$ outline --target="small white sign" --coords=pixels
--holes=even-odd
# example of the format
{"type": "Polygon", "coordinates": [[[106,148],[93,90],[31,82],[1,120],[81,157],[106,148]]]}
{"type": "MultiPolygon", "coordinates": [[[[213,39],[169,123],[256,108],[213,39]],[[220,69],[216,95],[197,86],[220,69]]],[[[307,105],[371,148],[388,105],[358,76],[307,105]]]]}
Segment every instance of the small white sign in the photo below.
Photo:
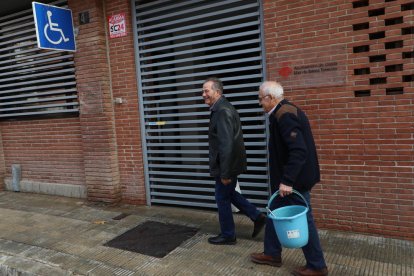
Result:
{"type": "Polygon", "coordinates": [[[288,232],[287,230],[287,235],[288,239],[293,239],[298,238],[300,237],[300,233],[299,230],[289,230],[288,232]]]}
{"type": "Polygon", "coordinates": [[[125,13],[121,13],[119,14],[113,15],[108,17],[109,28],[110,38],[114,38],[126,36],[126,30],[125,13]]]}

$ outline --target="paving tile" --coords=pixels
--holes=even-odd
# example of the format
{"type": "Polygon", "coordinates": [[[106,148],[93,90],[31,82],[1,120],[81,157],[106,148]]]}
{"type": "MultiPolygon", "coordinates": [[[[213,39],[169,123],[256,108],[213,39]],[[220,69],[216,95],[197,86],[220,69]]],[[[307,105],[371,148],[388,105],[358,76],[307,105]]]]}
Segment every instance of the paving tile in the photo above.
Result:
{"type": "MultiPolygon", "coordinates": [[[[241,276],[260,275],[289,275],[291,270],[305,263],[301,249],[284,249],[282,255],[284,265],[280,268],[254,264],[249,259],[250,252],[263,252],[263,232],[255,239],[251,239],[252,222],[243,215],[235,215],[238,243],[233,246],[219,246],[208,244],[207,238],[217,233],[218,223],[216,212],[157,206],[148,207],[126,206],[113,207],[90,204],[82,200],[22,193],[0,192],[0,271],[0,275],[7,275],[13,273],[24,276],[43,275],[78,275],[101,276],[109,275],[142,276],[233,275],[241,276]],[[148,220],[200,228],[196,235],[181,244],[163,258],[158,258],[103,246],[107,241],[148,220]],[[112,218],[127,212],[129,215],[119,220],[112,218]]],[[[414,275],[414,242],[344,232],[330,231],[321,229],[320,235],[330,275],[359,276],[367,276],[414,275]]]]}

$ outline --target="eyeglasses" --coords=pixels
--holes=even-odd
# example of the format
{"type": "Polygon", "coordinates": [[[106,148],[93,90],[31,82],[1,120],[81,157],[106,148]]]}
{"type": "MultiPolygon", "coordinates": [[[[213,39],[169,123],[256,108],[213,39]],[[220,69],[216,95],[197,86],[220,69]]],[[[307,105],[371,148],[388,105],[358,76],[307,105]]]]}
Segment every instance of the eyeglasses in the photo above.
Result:
{"type": "Polygon", "coordinates": [[[270,95],[266,95],[262,97],[259,96],[258,99],[259,103],[260,102],[264,99],[268,97],[270,97],[270,95]]]}

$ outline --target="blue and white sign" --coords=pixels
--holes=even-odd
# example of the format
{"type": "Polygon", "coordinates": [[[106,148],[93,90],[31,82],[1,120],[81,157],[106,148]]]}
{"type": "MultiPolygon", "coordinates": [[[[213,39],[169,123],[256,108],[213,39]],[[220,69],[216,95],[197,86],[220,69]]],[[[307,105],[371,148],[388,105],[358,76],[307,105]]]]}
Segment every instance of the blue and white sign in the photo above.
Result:
{"type": "Polygon", "coordinates": [[[32,2],[33,11],[36,29],[38,48],[72,51],[76,51],[73,23],[72,16],[72,10],[40,3],[32,2]]]}

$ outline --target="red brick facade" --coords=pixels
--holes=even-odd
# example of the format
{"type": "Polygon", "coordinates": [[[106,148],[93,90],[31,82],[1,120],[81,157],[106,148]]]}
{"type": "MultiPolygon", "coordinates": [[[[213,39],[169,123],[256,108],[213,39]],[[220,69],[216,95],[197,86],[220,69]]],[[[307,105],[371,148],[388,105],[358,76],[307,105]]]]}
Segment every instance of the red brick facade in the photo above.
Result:
{"type": "Polygon", "coordinates": [[[85,180],[81,134],[78,118],[64,119],[42,120],[14,121],[1,122],[1,130],[4,156],[5,160],[6,176],[10,176],[12,164],[20,164],[22,171],[22,179],[28,179],[39,182],[84,185],[85,180]]]}
{"type": "Polygon", "coordinates": [[[122,199],[125,203],[140,204],[145,204],[145,191],[141,145],[138,103],[131,18],[131,9],[128,1],[107,1],[102,7],[102,2],[72,0],[69,4],[75,15],[84,11],[88,11],[90,15],[90,23],[83,25],[79,25],[78,48],[75,58],[78,90],[81,104],[81,121],[85,163],[85,181],[89,200],[116,202],[122,199]],[[127,36],[112,40],[108,38],[107,27],[107,17],[120,12],[127,14],[127,36]],[[115,98],[123,99],[122,104],[115,104],[115,98]]]}
{"type": "Polygon", "coordinates": [[[79,28],[75,58],[77,86],[80,104],[80,118],[5,121],[0,124],[1,141],[0,146],[0,178],[11,179],[11,164],[20,164],[22,169],[22,179],[38,183],[78,185],[86,187],[88,200],[112,203],[120,201],[135,204],[146,204],[139,117],[130,6],[130,1],[107,1],[109,6],[103,6],[103,1],[86,1],[74,0],[68,3],[74,15],[74,25],[79,28]],[[107,37],[107,16],[119,12],[126,12],[128,36],[111,41],[107,37]],[[78,13],[84,11],[89,12],[90,23],[79,26],[78,13]],[[122,98],[124,103],[117,105],[113,102],[116,97],[122,98]]]}
{"type": "Polygon", "coordinates": [[[116,202],[120,200],[120,194],[119,173],[117,159],[115,127],[114,122],[114,115],[111,86],[110,65],[107,56],[106,36],[104,27],[105,19],[104,7],[97,1],[70,1],[69,5],[75,15],[84,10],[88,10],[91,20],[89,24],[79,26],[79,34],[77,38],[77,51],[75,55],[76,74],[77,84],[81,108],[80,113],[80,122],[82,134],[82,140],[84,152],[85,182],[87,189],[87,199],[95,201],[100,200],[108,202],[116,202]]]}
{"type": "MultiPolygon", "coordinates": [[[[6,169],[5,164],[4,153],[2,139],[2,133],[0,128],[0,180],[2,181],[5,177],[6,169]]],[[[0,183],[0,192],[4,190],[4,186],[3,183],[0,183]]]]}
{"type": "MultiPolygon", "coordinates": [[[[311,121],[318,149],[322,172],[322,182],[312,191],[316,219],[319,227],[324,228],[360,232],[413,240],[414,218],[414,95],[413,37],[412,28],[413,16],[412,1],[403,0],[389,1],[378,0],[362,1],[297,1],[263,0],[264,39],[268,80],[279,80],[286,87],[286,96],[305,110],[311,121]]],[[[73,13],[75,26],[79,28],[75,58],[77,85],[80,103],[80,117],[40,120],[0,121],[0,178],[11,178],[11,164],[21,164],[22,178],[40,182],[86,186],[88,200],[115,203],[120,201],[132,204],[146,204],[141,133],[134,52],[133,33],[130,0],[96,1],[68,0],[73,13]],[[127,36],[110,40],[107,31],[107,16],[125,12],[127,36]],[[90,23],[79,25],[78,13],[89,11],[90,23]],[[114,103],[117,98],[122,100],[121,104],[114,103]]]]}
{"type": "Polygon", "coordinates": [[[402,35],[402,29],[412,26],[414,10],[404,10],[404,5],[413,1],[370,1],[366,7],[366,1],[301,1],[300,6],[289,1],[264,1],[264,22],[268,78],[278,80],[287,86],[286,97],[291,99],[305,110],[311,119],[322,170],[322,182],[316,186],[313,193],[315,213],[318,225],[323,228],[337,229],[413,239],[414,218],[414,81],[408,81],[414,74],[413,57],[406,58],[413,49],[413,34],[402,35]],[[323,80],[319,83],[302,84],[299,88],[291,88],[294,70],[299,74],[301,69],[329,61],[337,63],[337,70],[345,74],[345,80],[337,80],[338,85],[323,85],[333,81],[326,72],[312,73],[307,75],[323,80]],[[402,71],[385,70],[387,65],[400,65],[404,67],[402,71]],[[370,56],[385,55],[386,61],[370,61],[370,56]],[[292,75],[283,77],[283,67],[291,68],[292,75]],[[371,73],[357,75],[361,69],[369,68],[371,73]],[[357,46],[369,46],[369,51],[361,52],[357,46]],[[361,97],[360,91],[369,91],[370,96],[361,97]],[[386,83],[377,83],[376,79],[386,78],[386,83]],[[403,47],[396,43],[385,43],[403,40],[403,47]],[[384,39],[374,34],[385,32],[384,39]],[[404,93],[393,95],[392,91],[400,91],[404,93]]]}
{"type": "Polygon", "coordinates": [[[118,157],[122,194],[122,198],[124,202],[132,204],[146,204],[145,193],[143,155],[141,141],[140,121],[138,99],[138,91],[136,78],[134,45],[133,40],[133,31],[131,15],[132,11],[129,1],[118,0],[120,1],[107,1],[106,14],[107,17],[115,14],[125,13],[126,17],[126,25],[127,36],[109,40],[111,72],[112,78],[112,89],[113,97],[122,99],[122,104],[115,104],[115,119],[117,139],[118,157]]]}

